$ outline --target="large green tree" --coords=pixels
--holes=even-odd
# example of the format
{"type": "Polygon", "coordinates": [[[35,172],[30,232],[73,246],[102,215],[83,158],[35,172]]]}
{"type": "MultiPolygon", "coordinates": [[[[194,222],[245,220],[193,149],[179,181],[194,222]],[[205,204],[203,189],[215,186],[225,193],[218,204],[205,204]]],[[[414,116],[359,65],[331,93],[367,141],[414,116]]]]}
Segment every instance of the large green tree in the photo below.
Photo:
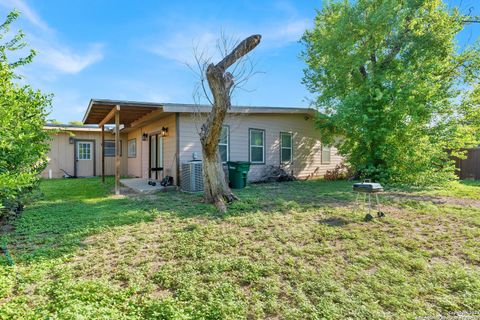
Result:
{"type": "Polygon", "coordinates": [[[326,142],[336,143],[340,152],[362,177],[368,177],[382,181],[418,183],[422,184],[454,178],[454,166],[448,154],[478,143],[471,122],[465,121],[462,115],[472,115],[472,109],[479,107],[472,103],[463,103],[463,97],[478,80],[478,46],[458,48],[455,37],[464,27],[465,19],[456,9],[451,10],[440,0],[346,0],[326,2],[316,17],[314,27],[306,32],[302,39],[306,49],[302,55],[308,66],[305,70],[304,81],[310,91],[317,94],[316,104],[321,112],[317,122],[326,142]]]}
{"type": "Polygon", "coordinates": [[[0,219],[7,209],[18,209],[27,193],[31,191],[38,180],[38,175],[44,167],[48,150],[48,135],[43,129],[51,100],[49,95],[45,95],[27,85],[20,85],[18,80],[20,76],[15,72],[15,68],[31,62],[35,54],[33,50],[28,51],[23,58],[13,61],[9,61],[9,54],[16,52],[21,54],[25,49],[24,34],[20,31],[12,35],[10,33],[10,26],[19,16],[17,11],[9,13],[4,23],[0,25],[0,219]]]}

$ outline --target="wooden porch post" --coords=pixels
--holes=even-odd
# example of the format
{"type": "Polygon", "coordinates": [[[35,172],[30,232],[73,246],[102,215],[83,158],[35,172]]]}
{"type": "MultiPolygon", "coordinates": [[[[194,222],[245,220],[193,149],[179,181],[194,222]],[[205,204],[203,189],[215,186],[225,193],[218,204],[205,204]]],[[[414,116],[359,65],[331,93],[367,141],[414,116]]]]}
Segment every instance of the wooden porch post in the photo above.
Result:
{"type": "Polygon", "coordinates": [[[105,140],[104,129],[104,125],[102,125],[101,128],[102,132],[101,141],[101,165],[102,183],[105,183],[105,157],[104,146],[105,140]]]}
{"type": "Polygon", "coordinates": [[[119,195],[120,193],[120,167],[121,163],[120,154],[120,135],[119,131],[120,121],[120,105],[116,105],[115,112],[115,195],[119,195]]]}

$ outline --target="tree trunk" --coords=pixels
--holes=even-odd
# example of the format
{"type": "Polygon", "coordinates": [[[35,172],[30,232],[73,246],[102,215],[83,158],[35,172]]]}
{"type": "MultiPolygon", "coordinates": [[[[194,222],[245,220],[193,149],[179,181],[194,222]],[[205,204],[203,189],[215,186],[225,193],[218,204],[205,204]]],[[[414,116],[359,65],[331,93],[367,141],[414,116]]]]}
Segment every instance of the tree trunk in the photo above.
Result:
{"type": "Polygon", "coordinates": [[[232,74],[226,71],[229,67],[253,49],[260,43],[261,35],[253,35],[242,41],[235,49],[216,65],[210,64],[207,69],[206,74],[209,86],[213,96],[213,104],[212,109],[205,123],[201,126],[200,139],[202,145],[203,159],[204,193],[204,200],[215,205],[223,214],[227,209],[226,205],[237,198],[231,191],[226,181],[220,156],[218,149],[218,144],[223,123],[226,115],[231,106],[230,95],[230,91],[234,83],[232,74]]]}
{"type": "Polygon", "coordinates": [[[215,204],[219,211],[224,212],[227,210],[226,203],[230,203],[237,198],[231,191],[227,183],[223,168],[219,155],[214,155],[213,160],[210,156],[203,156],[204,187],[204,197],[207,202],[215,204]]]}

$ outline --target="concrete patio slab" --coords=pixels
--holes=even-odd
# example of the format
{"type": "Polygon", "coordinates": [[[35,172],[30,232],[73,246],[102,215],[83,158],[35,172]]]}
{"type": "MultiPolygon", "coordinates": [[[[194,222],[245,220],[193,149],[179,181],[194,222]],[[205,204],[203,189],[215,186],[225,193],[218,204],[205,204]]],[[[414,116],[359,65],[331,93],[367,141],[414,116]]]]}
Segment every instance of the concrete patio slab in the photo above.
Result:
{"type": "Polygon", "coordinates": [[[152,193],[158,191],[164,191],[165,187],[164,187],[160,185],[160,181],[156,181],[156,185],[154,186],[148,184],[149,179],[139,178],[131,178],[127,179],[121,179],[120,182],[123,186],[127,187],[137,192],[144,193],[152,193]]]}

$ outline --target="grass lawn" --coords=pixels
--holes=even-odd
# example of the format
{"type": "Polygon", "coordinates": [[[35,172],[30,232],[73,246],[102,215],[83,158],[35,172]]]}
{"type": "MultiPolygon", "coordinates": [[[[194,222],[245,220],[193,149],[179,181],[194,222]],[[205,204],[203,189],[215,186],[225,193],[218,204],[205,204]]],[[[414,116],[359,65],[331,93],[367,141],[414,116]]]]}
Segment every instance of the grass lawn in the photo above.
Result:
{"type": "Polygon", "coordinates": [[[98,179],[42,180],[40,198],[26,209],[9,231],[1,235],[15,261],[15,266],[9,266],[4,256],[0,256],[0,319],[242,319],[346,319],[406,319],[421,316],[436,316],[458,311],[480,311],[480,183],[453,183],[443,188],[417,191],[397,191],[383,198],[387,217],[368,222],[362,222],[363,214],[351,210],[354,199],[350,182],[330,182],[316,181],[253,185],[237,192],[241,199],[232,206],[227,216],[219,217],[211,206],[201,203],[201,196],[174,192],[116,198],[110,195],[112,180],[104,187],[98,179]]]}

